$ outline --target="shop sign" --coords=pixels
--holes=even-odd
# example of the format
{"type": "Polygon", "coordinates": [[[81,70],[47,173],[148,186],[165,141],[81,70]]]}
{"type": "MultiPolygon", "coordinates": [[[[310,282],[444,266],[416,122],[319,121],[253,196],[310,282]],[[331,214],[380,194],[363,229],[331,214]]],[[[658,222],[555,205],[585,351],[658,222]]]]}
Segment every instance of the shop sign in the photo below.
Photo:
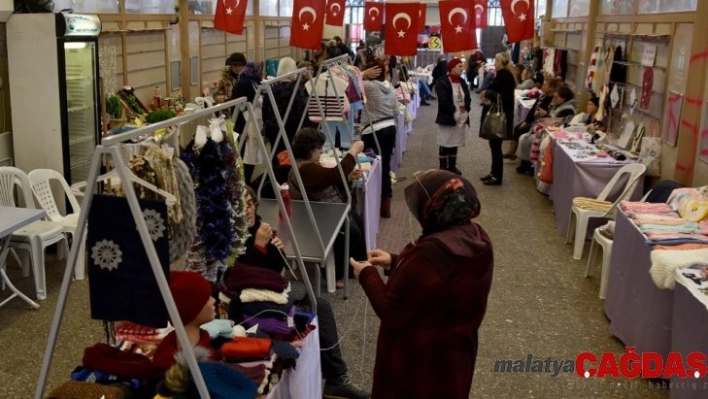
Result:
{"type": "Polygon", "coordinates": [[[428,41],[428,48],[431,49],[440,49],[442,46],[442,42],[440,37],[435,36],[431,36],[428,41]]]}
{"type": "Polygon", "coordinates": [[[101,31],[101,23],[98,16],[92,15],[63,14],[66,22],[66,27],[65,36],[98,36],[101,31]]]}
{"type": "Polygon", "coordinates": [[[655,62],[657,51],[657,45],[653,44],[645,43],[644,46],[642,60],[641,65],[648,67],[653,67],[655,62]]]}

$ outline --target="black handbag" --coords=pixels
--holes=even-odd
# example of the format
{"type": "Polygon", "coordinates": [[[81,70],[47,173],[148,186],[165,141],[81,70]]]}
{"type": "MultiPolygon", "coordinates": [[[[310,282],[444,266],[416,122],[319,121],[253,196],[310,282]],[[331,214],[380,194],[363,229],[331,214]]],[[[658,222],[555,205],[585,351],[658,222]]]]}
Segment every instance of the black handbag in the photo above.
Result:
{"type": "Polygon", "coordinates": [[[492,104],[489,109],[480,128],[480,137],[487,140],[498,139],[507,139],[507,120],[501,102],[501,96],[497,94],[496,101],[492,101],[492,104]]]}

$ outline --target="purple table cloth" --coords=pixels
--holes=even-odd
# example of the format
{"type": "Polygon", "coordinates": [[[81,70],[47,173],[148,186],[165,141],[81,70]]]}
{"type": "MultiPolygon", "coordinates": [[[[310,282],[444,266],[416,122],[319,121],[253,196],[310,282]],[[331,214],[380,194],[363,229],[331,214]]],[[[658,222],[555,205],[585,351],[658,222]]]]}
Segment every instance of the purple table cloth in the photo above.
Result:
{"type": "Polygon", "coordinates": [[[372,165],[367,178],[364,184],[355,187],[356,205],[356,211],[362,219],[364,224],[364,229],[367,251],[377,248],[377,235],[380,223],[380,212],[381,202],[382,172],[380,156],[372,165]]]}
{"type": "MultiPolygon", "coordinates": [[[[704,338],[708,337],[708,311],[705,306],[692,295],[685,286],[677,283],[673,295],[673,329],[671,350],[680,353],[685,361],[688,354],[694,352],[708,353],[708,341],[704,338]]],[[[670,399],[703,399],[708,397],[708,378],[704,377],[700,379],[691,378],[681,379],[673,376],[670,381],[674,384],[670,390],[670,399]]]]}
{"type": "MultiPolygon", "coordinates": [[[[274,388],[265,398],[270,399],[311,398],[322,398],[321,372],[320,349],[318,329],[305,336],[303,348],[296,348],[300,352],[300,356],[297,361],[297,369],[290,368],[284,371],[281,378],[274,388]]],[[[318,320],[316,317],[311,324],[318,326],[318,320]]]]}
{"type": "MultiPolygon", "coordinates": [[[[554,140],[553,169],[553,183],[550,189],[550,197],[553,202],[553,207],[556,219],[556,224],[561,234],[566,235],[572,206],[572,202],[575,197],[583,197],[596,198],[614,175],[626,163],[611,163],[589,162],[573,158],[570,150],[563,145],[559,144],[558,140],[554,140]]],[[[608,200],[612,201],[620,195],[627,180],[626,176],[620,179],[611,193],[608,200]]],[[[605,223],[601,219],[590,220],[586,237],[590,239],[595,228],[605,223]]],[[[643,179],[640,179],[634,192],[630,197],[633,201],[640,199],[643,189],[643,179]]]]}
{"type": "Polygon", "coordinates": [[[658,289],[648,273],[651,265],[650,255],[651,247],[646,244],[645,238],[636,226],[622,211],[618,211],[616,221],[605,304],[605,312],[610,321],[609,332],[628,346],[636,347],[636,353],[647,352],[656,352],[665,357],[671,351],[674,301],[674,291],[658,289]]]}
{"type": "Polygon", "coordinates": [[[396,145],[394,149],[392,154],[390,166],[392,171],[398,176],[400,170],[400,166],[402,162],[403,155],[405,151],[407,143],[408,128],[406,123],[404,115],[399,115],[396,120],[396,145]]]}

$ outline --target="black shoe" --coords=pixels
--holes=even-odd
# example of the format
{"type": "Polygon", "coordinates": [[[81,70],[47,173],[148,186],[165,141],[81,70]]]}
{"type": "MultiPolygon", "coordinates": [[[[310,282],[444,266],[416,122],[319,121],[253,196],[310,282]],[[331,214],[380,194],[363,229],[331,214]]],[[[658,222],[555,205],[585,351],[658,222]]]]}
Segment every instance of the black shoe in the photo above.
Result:
{"type": "Polygon", "coordinates": [[[447,170],[458,175],[462,175],[462,171],[459,169],[455,167],[448,169],[447,170]]]}
{"type": "Polygon", "coordinates": [[[425,101],[423,101],[419,104],[422,106],[430,106],[431,104],[425,101]]]}
{"type": "Polygon", "coordinates": [[[488,181],[494,178],[495,177],[491,174],[489,174],[485,176],[480,178],[481,181],[484,182],[488,181]]]}
{"type": "Polygon", "coordinates": [[[502,181],[495,178],[496,177],[491,177],[491,179],[483,181],[484,186],[485,185],[489,185],[498,186],[502,185],[502,181]]]}
{"type": "Polygon", "coordinates": [[[352,383],[348,376],[345,375],[338,378],[326,380],[323,391],[323,398],[352,399],[370,399],[371,393],[361,390],[352,383]]]}
{"type": "Polygon", "coordinates": [[[529,169],[526,167],[522,165],[517,167],[516,168],[516,172],[520,174],[525,174],[529,172],[529,169]]]}

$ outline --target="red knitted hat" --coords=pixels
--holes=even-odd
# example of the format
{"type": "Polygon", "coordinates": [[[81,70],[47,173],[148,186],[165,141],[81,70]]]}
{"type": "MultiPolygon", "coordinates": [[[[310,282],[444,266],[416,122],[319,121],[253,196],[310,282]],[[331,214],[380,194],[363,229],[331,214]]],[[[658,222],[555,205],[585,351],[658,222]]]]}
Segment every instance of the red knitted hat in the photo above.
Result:
{"type": "Polygon", "coordinates": [[[212,291],[211,286],[207,280],[198,273],[186,271],[170,271],[170,289],[183,324],[188,324],[194,320],[200,313],[211,296],[212,291]]]}
{"type": "Polygon", "coordinates": [[[447,66],[448,73],[450,73],[454,67],[463,62],[458,58],[453,58],[452,60],[448,61],[447,66]]]}

